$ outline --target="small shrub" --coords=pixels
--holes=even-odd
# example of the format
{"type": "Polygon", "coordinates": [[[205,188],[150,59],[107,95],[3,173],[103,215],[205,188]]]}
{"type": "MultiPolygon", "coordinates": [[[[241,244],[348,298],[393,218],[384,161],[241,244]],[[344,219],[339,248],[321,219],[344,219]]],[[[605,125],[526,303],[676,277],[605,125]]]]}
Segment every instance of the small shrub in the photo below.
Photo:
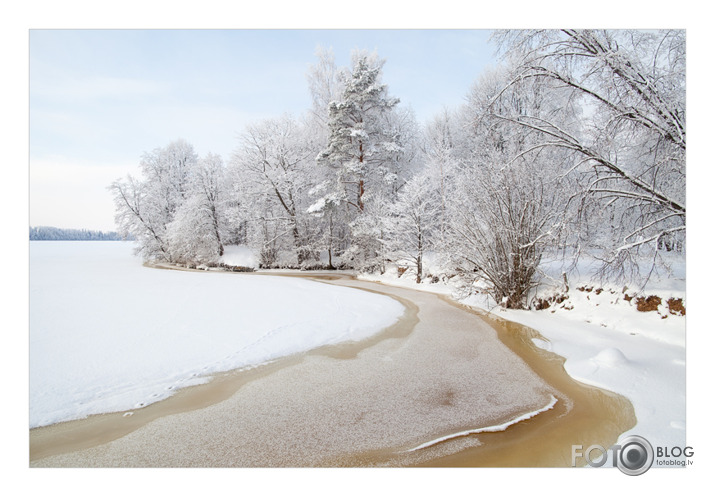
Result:
{"type": "Polygon", "coordinates": [[[641,312],[646,312],[655,311],[660,306],[662,301],[660,297],[652,295],[646,298],[640,297],[637,298],[636,301],[637,310],[641,312]]]}
{"type": "Polygon", "coordinates": [[[567,294],[561,294],[554,297],[554,302],[557,304],[559,304],[563,302],[569,298],[567,294]]]}
{"type": "Polygon", "coordinates": [[[667,300],[669,312],[674,315],[684,316],[686,313],[685,307],[681,298],[675,299],[676,298],[671,298],[667,300]]]}
{"type": "Polygon", "coordinates": [[[562,294],[557,294],[547,298],[535,298],[532,302],[532,309],[537,310],[543,310],[547,309],[553,305],[557,305],[562,303],[569,298],[568,294],[562,294]]]}
{"type": "Polygon", "coordinates": [[[537,298],[533,306],[534,310],[542,310],[546,309],[550,307],[550,303],[547,299],[541,298],[537,298]]]}

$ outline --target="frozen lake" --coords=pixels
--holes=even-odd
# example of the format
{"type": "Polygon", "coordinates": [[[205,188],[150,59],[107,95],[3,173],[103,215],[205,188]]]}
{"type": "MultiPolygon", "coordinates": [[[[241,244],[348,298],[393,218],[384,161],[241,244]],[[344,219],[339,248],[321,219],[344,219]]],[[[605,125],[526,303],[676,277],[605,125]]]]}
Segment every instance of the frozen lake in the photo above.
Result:
{"type": "Polygon", "coordinates": [[[132,253],[132,242],[44,242],[30,242],[30,427],[36,427],[104,412],[131,410],[165,398],[178,388],[204,382],[211,373],[250,366],[331,343],[363,339],[396,322],[405,310],[397,301],[381,295],[294,278],[245,274],[182,272],[146,268],[132,253]]]}

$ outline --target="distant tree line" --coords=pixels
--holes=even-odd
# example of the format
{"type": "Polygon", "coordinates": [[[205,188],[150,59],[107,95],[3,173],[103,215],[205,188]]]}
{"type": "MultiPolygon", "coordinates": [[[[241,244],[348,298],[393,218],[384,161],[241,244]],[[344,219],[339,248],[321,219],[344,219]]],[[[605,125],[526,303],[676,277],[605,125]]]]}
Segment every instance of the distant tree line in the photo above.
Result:
{"type": "Polygon", "coordinates": [[[123,239],[117,232],[109,232],[81,229],[67,229],[44,226],[30,227],[29,232],[29,237],[31,241],[50,241],[54,240],[71,241],[118,241],[123,239]]]}

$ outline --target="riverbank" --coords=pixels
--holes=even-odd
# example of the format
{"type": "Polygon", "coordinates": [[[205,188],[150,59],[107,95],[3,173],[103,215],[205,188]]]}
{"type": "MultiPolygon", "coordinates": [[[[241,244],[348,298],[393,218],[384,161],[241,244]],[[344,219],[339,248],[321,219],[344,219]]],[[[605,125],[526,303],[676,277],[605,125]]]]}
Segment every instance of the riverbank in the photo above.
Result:
{"type": "MultiPolygon", "coordinates": [[[[562,279],[551,278],[552,285],[543,284],[539,294],[543,299],[538,307],[527,310],[504,309],[491,300],[486,292],[473,291],[466,298],[449,282],[415,284],[414,277],[400,277],[394,267],[382,275],[362,275],[361,279],[380,282],[389,285],[433,292],[454,300],[467,307],[495,319],[518,323],[538,331],[533,344],[565,358],[564,369],[574,380],[620,394],[628,399],[634,406],[637,424],[621,436],[638,435],[649,440],[654,447],[682,447],[686,446],[686,343],[685,288],[685,261],[673,261],[674,274],[653,277],[647,292],[640,292],[622,285],[616,287],[604,285],[590,279],[585,267],[580,276],[572,275],[565,287],[562,279]],[[646,307],[646,302],[661,303],[646,307]]],[[[554,268],[552,276],[561,274],[554,268]]]]}
{"type": "MultiPolygon", "coordinates": [[[[184,400],[212,385],[220,394],[208,394],[207,406],[189,399],[186,412],[161,412],[171,399],[156,404],[157,416],[113,441],[97,440],[78,450],[39,459],[43,436],[63,438],[61,425],[31,431],[35,444],[32,466],[121,466],[140,467],[175,466],[286,466],[291,467],[314,466],[570,466],[571,443],[599,443],[607,446],[635,422],[626,400],[579,384],[566,375],[557,356],[534,346],[527,331],[496,323],[486,324],[481,317],[428,293],[331,276],[327,283],[387,294],[413,309],[413,314],[370,341],[321,348],[248,371],[231,373],[208,384],[187,389],[184,400]],[[533,412],[532,418],[513,424],[504,431],[449,438],[456,433],[509,423],[533,412]],[[416,450],[410,450],[445,436],[447,440],[416,450]]],[[[140,419],[140,411],[110,416],[109,425],[140,419]]],[[[93,418],[77,422],[76,437],[88,439],[84,428],[97,423],[93,418]]]]}

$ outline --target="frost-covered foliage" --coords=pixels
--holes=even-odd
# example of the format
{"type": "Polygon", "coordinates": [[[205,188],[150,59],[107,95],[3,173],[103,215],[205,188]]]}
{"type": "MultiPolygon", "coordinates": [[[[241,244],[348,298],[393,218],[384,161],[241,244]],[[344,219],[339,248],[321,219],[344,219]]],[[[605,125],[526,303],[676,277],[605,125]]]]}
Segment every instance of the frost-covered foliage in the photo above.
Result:
{"type": "Polygon", "coordinates": [[[522,308],[526,306],[530,291],[537,283],[536,276],[544,249],[553,242],[554,233],[559,229],[561,206],[554,197],[553,178],[542,177],[538,170],[524,165],[508,165],[497,156],[486,161],[472,163],[471,168],[463,172],[464,181],[460,183],[450,207],[451,250],[455,259],[465,261],[457,267],[463,275],[472,274],[489,282],[491,294],[496,301],[509,308],[522,308]]]}
{"type": "Polygon", "coordinates": [[[442,206],[438,189],[440,184],[434,176],[434,171],[428,170],[411,178],[401,190],[395,203],[391,205],[390,214],[385,217],[387,250],[390,259],[414,269],[416,282],[420,283],[424,275],[423,270],[423,261],[425,253],[437,249],[437,243],[440,239],[440,211],[442,206]]]}
{"type": "Polygon", "coordinates": [[[120,234],[125,237],[132,236],[138,244],[135,252],[146,260],[156,260],[169,261],[170,257],[165,233],[166,223],[162,223],[160,212],[156,212],[155,205],[151,197],[148,186],[142,181],[130,175],[124,180],[117,180],[109,187],[114,197],[115,209],[115,220],[120,234]]]}
{"type": "Polygon", "coordinates": [[[122,235],[134,237],[138,241],[137,251],[144,259],[171,262],[212,262],[224,252],[221,239],[222,223],[222,212],[223,166],[220,156],[211,155],[199,160],[192,146],[184,140],[178,140],[144,155],[140,164],[144,178],[140,180],[129,175],[125,181],[117,180],[109,188],[113,194],[116,210],[115,220],[122,235]]]}
{"type": "Polygon", "coordinates": [[[454,152],[459,156],[458,164],[453,170],[454,183],[450,192],[448,224],[449,248],[458,273],[487,281],[493,298],[508,308],[522,308],[527,305],[530,290],[537,284],[537,273],[543,250],[560,242],[569,215],[563,208],[570,195],[570,186],[563,174],[570,164],[559,150],[545,150],[533,155],[524,154],[539,140],[538,133],[523,132],[491,114],[496,104],[501,112],[545,116],[553,115],[561,111],[557,94],[546,100],[540,87],[527,84],[511,86],[503,90],[508,72],[500,69],[484,75],[471,93],[468,106],[464,109],[468,130],[465,140],[468,146],[454,152]],[[492,103],[497,95],[501,98],[497,104],[492,103]]]}
{"type": "Polygon", "coordinates": [[[380,82],[383,61],[363,54],[356,54],[353,69],[345,84],[340,100],[331,102],[329,106],[328,128],[330,132],[327,147],[318,155],[318,161],[326,164],[336,172],[336,191],[340,192],[342,202],[361,212],[365,209],[365,195],[372,188],[377,188],[380,181],[391,183],[394,179],[393,165],[402,149],[398,127],[390,124],[387,117],[400,100],[387,96],[387,85],[380,82]]]}
{"type": "Polygon", "coordinates": [[[568,94],[567,102],[577,104],[583,108],[577,129],[571,114],[562,112],[553,116],[538,116],[531,112],[507,113],[494,109],[494,114],[515,125],[524,133],[536,133],[541,137],[529,152],[537,153],[546,148],[558,148],[572,155],[573,172],[579,182],[579,195],[573,208],[581,215],[580,245],[594,249],[592,254],[604,260],[604,273],[623,274],[640,250],[683,250],[685,238],[685,32],[681,30],[654,31],[564,30],[512,31],[500,33],[497,37],[506,56],[516,64],[510,82],[510,86],[528,83],[542,88],[547,96],[555,88],[568,94]]]}
{"type": "Polygon", "coordinates": [[[398,112],[399,99],[388,96],[387,85],[381,82],[381,73],[384,62],[375,55],[357,51],[353,56],[353,69],[346,75],[342,92],[338,100],[330,102],[327,123],[329,133],[327,145],[317,156],[317,160],[329,176],[323,187],[322,195],[313,205],[313,211],[320,214],[328,210],[332,222],[348,226],[350,242],[344,255],[358,268],[365,270],[384,269],[384,230],[381,226],[387,203],[394,199],[396,192],[405,180],[405,169],[413,156],[413,151],[405,152],[405,145],[414,134],[414,120],[409,113],[398,112]]]}
{"type": "Polygon", "coordinates": [[[316,182],[314,162],[316,143],[307,125],[287,116],[277,119],[269,119],[247,127],[241,138],[241,145],[235,153],[231,166],[232,178],[245,203],[244,216],[248,221],[248,235],[251,243],[260,247],[261,265],[265,267],[281,266],[304,267],[316,263],[318,256],[315,249],[316,220],[308,211],[310,198],[308,193],[316,182]],[[283,262],[278,265],[280,253],[288,254],[288,258],[281,258],[283,262]]]}
{"type": "Polygon", "coordinates": [[[216,156],[199,159],[187,142],[180,140],[142,156],[142,179],[130,178],[112,184],[120,234],[134,236],[144,258],[182,263],[219,261],[225,245],[242,244],[253,250],[263,268],[345,268],[382,273],[388,265],[399,265],[403,275],[423,281],[425,253],[440,258],[441,280],[457,277],[471,286],[477,279],[498,304],[515,308],[527,307],[542,274],[545,253],[568,273],[582,253],[603,261],[598,277],[634,279],[628,267],[643,267],[642,255],[648,251],[656,268],[664,267],[661,254],[685,250],[685,40],[683,31],[501,31],[494,36],[504,56],[502,63],[478,76],[462,107],[444,110],[420,127],[409,109],[402,107],[383,80],[384,61],[374,53],[354,51],[350,67],[338,67],[331,51],[318,48],[316,64],[306,74],[313,105],[301,118],[285,115],[247,125],[226,168],[216,156]]]}
{"type": "Polygon", "coordinates": [[[177,210],[174,220],[167,226],[169,249],[174,262],[183,263],[214,263],[224,254],[224,246],[222,240],[226,238],[225,229],[226,224],[224,204],[226,200],[223,162],[219,155],[209,154],[196,163],[190,176],[189,189],[185,200],[177,210]]]}

